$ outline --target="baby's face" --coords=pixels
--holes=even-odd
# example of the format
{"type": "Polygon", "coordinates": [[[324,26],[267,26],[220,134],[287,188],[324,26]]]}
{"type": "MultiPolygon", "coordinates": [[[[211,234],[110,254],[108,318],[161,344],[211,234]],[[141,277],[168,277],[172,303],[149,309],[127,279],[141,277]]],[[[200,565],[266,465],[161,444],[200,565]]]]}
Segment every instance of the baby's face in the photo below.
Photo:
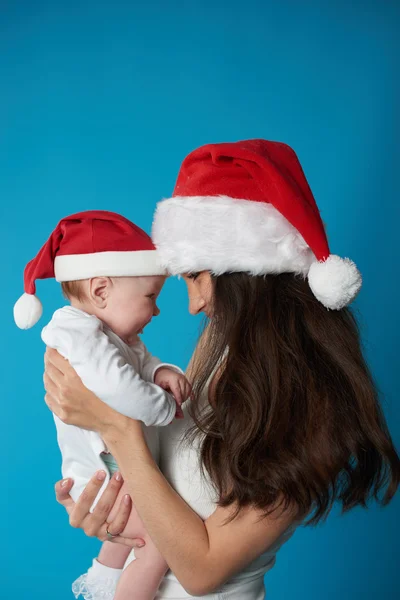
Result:
{"type": "Polygon", "coordinates": [[[136,335],[142,332],[145,326],[160,312],[156,304],[158,296],[162,288],[166,278],[162,276],[144,276],[142,277],[121,277],[113,278],[108,292],[107,305],[102,312],[102,318],[113,331],[122,339],[129,344],[133,343],[136,339],[136,335]]]}

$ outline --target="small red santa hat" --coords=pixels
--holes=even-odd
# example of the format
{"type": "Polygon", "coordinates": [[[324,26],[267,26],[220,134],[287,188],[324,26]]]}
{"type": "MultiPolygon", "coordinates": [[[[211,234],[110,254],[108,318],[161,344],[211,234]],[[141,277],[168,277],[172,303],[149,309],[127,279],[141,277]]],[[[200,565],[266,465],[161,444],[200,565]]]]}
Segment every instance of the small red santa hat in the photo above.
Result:
{"type": "Polygon", "coordinates": [[[34,282],[38,279],[54,278],[59,282],[79,280],[100,276],[140,276],[165,275],[165,271],[160,265],[157,252],[151,239],[143,230],[121,215],[106,211],[86,211],[63,218],[59,223],[35,258],[28,263],[24,272],[24,293],[14,305],[14,316],[17,326],[24,330],[30,328],[40,319],[42,312],[41,302],[35,295],[36,287],[34,282]]]}
{"type": "Polygon", "coordinates": [[[208,270],[217,275],[224,273],[241,271],[256,275],[291,272],[308,276],[309,285],[317,299],[328,309],[341,309],[353,300],[361,287],[361,275],[353,262],[331,254],[319,210],[295,152],[286,144],[262,140],[249,140],[233,143],[209,144],[195,150],[186,157],[182,164],[172,198],[164,200],[157,205],[153,226],[152,238],[159,252],[162,265],[172,274],[208,270]]]}

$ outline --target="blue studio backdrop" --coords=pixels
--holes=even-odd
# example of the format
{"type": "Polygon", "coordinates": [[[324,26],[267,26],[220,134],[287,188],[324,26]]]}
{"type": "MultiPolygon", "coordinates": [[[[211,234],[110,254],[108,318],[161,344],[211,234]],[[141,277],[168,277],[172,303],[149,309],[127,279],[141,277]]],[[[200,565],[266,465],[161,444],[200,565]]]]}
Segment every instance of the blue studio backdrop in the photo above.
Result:
{"type": "MultiPolygon", "coordinates": [[[[149,231],[155,202],[171,193],[180,162],[189,151],[204,143],[258,137],[288,142],[296,149],[326,221],[333,253],[352,257],[364,275],[364,286],[355,307],[360,313],[366,353],[382,393],[384,408],[395,442],[400,446],[397,343],[398,333],[398,273],[394,260],[398,254],[399,76],[399,4],[394,1],[258,1],[188,0],[163,2],[4,0],[0,3],[0,245],[3,258],[1,372],[2,397],[1,568],[0,598],[6,600],[69,600],[71,581],[87,568],[100,543],[69,527],[65,512],[54,500],[53,485],[60,475],[60,459],[52,418],[43,401],[41,327],[63,301],[58,284],[51,280],[38,283],[38,294],[45,308],[41,323],[29,331],[18,331],[12,317],[12,306],[23,290],[23,266],[35,255],[60,218],[73,212],[97,208],[120,212],[149,231]]],[[[320,527],[300,529],[278,556],[276,567],[266,576],[267,596],[270,600],[398,599],[399,496],[388,509],[356,510],[341,518],[337,511],[320,527]]],[[[160,299],[161,314],[144,334],[151,352],[185,367],[193,349],[200,321],[188,315],[183,282],[169,279],[160,299]]]]}

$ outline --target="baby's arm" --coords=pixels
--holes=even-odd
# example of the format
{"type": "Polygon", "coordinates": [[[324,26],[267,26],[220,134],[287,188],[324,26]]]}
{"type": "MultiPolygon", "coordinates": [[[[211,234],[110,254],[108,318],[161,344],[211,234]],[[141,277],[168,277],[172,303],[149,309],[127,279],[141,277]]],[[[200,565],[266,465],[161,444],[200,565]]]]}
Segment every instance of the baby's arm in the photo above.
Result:
{"type": "Polygon", "coordinates": [[[162,368],[166,368],[176,372],[184,376],[184,372],[180,368],[175,365],[168,363],[161,362],[158,358],[152,355],[147,349],[143,342],[140,340],[135,346],[136,352],[138,352],[140,356],[141,364],[141,371],[142,377],[145,381],[154,382],[157,371],[162,368]]]}
{"type": "Polygon", "coordinates": [[[192,389],[182,370],[178,367],[169,363],[162,363],[160,360],[149,353],[143,342],[139,341],[135,346],[135,353],[140,356],[141,364],[141,373],[144,379],[149,380],[155,383],[163,389],[172,394],[176,402],[176,418],[183,418],[182,405],[190,396],[192,389]]]}
{"type": "Polygon", "coordinates": [[[42,340],[49,346],[58,350],[73,366],[85,385],[111,407],[128,417],[140,420],[148,426],[163,426],[171,422],[175,415],[176,409],[175,401],[169,393],[153,383],[143,380],[135,370],[126,360],[104,332],[101,321],[95,317],[73,311],[68,307],[56,311],[52,321],[42,330],[42,340]]]}

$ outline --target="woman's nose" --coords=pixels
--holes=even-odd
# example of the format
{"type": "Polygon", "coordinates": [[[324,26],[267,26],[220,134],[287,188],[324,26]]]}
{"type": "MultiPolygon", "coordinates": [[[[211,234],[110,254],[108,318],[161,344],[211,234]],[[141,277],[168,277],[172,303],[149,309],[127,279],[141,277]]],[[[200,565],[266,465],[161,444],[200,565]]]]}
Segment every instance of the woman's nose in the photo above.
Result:
{"type": "Polygon", "coordinates": [[[193,297],[189,297],[189,312],[191,315],[195,315],[203,311],[204,307],[205,307],[205,303],[204,299],[200,296],[195,296],[193,297]]]}

